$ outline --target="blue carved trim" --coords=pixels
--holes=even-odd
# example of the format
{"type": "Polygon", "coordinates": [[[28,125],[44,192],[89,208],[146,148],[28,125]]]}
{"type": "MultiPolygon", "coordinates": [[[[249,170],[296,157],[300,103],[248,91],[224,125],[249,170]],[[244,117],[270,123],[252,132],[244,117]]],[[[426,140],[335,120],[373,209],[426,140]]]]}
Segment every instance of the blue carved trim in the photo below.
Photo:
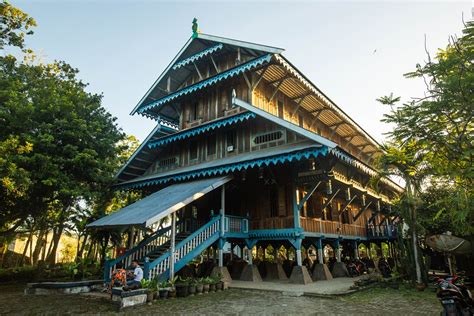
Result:
{"type": "Polygon", "coordinates": [[[304,158],[308,159],[311,157],[317,158],[320,154],[326,156],[328,151],[327,147],[323,146],[318,148],[312,148],[290,153],[268,157],[221,166],[213,167],[174,175],[170,176],[152,179],[121,186],[119,183],[118,187],[125,189],[132,188],[139,188],[151,185],[163,184],[172,181],[181,181],[199,177],[212,176],[226,174],[237,171],[245,170],[249,168],[273,165],[281,164],[286,162],[299,161],[304,158]]]}
{"type": "Polygon", "coordinates": [[[304,230],[300,229],[290,228],[292,229],[273,229],[259,230],[255,230],[249,231],[249,238],[256,239],[289,239],[299,238],[303,237],[303,231],[304,230]]]}
{"type": "Polygon", "coordinates": [[[234,77],[240,74],[250,70],[254,68],[270,62],[272,55],[268,54],[261,57],[255,59],[226,71],[225,71],[205,80],[201,81],[197,83],[161,98],[141,107],[136,111],[141,114],[142,114],[146,111],[169,102],[179,97],[196,91],[205,88],[223,80],[234,77]]]}
{"type": "Polygon", "coordinates": [[[223,44],[220,44],[213,46],[191,56],[176,63],[172,68],[174,70],[191,63],[217,51],[223,48],[223,44]]]}
{"type": "Polygon", "coordinates": [[[175,134],[163,137],[157,140],[150,142],[148,145],[149,148],[153,148],[168,144],[173,142],[179,140],[202,134],[206,132],[220,128],[229,125],[235,124],[256,117],[256,114],[249,112],[244,113],[240,114],[234,116],[217,121],[206,124],[184,131],[175,133],[175,134]]]}

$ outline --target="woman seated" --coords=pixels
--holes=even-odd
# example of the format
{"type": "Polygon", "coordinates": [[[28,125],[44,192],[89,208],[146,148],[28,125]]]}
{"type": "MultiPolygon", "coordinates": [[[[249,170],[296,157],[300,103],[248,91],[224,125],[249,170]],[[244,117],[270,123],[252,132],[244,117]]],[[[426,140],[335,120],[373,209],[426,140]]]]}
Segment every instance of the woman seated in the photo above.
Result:
{"type": "Polygon", "coordinates": [[[116,267],[112,274],[111,283],[110,281],[109,287],[109,291],[112,296],[112,288],[115,287],[122,287],[127,286],[127,272],[124,268],[123,270],[122,262],[121,264],[120,262],[116,264],[116,267]]]}

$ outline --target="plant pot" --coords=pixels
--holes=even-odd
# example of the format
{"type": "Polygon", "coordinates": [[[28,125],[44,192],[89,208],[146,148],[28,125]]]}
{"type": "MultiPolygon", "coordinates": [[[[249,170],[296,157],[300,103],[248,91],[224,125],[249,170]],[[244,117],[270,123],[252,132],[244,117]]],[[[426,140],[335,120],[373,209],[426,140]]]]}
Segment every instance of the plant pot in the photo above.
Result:
{"type": "Polygon", "coordinates": [[[210,285],[208,284],[203,284],[203,293],[208,293],[210,289],[210,285]]]}
{"type": "Polygon", "coordinates": [[[215,292],[216,290],[216,284],[209,284],[209,292],[215,292]]]}
{"type": "Polygon", "coordinates": [[[171,298],[175,298],[176,296],[176,289],[170,289],[168,292],[168,297],[171,298]]]}
{"type": "Polygon", "coordinates": [[[416,286],[415,286],[418,291],[424,291],[424,290],[426,287],[427,286],[423,283],[417,283],[416,286]]]}
{"type": "Polygon", "coordinates": [[[196,285],[189,285],[188,290],[189,295],[192,296],[196,294],[196,285]]]}
{"type": "Polygon", "coordinates": [[[153,301],[154,293],[150,291],[148,291],[147,294],[147,302],[151,302],[153,301]]]}
{"type": "Polygon", "coordinates": [[[167,289],[160,289],[159,292],[159,296],[161,299],[165,299],[168,298],[169,290],[167,289]]]}
{"type": "Polygon", "coordinates": [[[196,287],[196,291],[197,295],[202,295],[204,286],[203,284],[197,284],[196,287]]]}
{"type": "Polygon", "coordinates": [[[219,291],[223,290],[223,283],[222,282],[218,282],[216,285],[216,290],[219,291]]]}
{"type": "Polygon", "coordinates": [[[186,284],[176,284],[175,289],[176,287],[176,296],[179,297],[187,297],[189,295],[188,290],[189,286],[186,284]]]}

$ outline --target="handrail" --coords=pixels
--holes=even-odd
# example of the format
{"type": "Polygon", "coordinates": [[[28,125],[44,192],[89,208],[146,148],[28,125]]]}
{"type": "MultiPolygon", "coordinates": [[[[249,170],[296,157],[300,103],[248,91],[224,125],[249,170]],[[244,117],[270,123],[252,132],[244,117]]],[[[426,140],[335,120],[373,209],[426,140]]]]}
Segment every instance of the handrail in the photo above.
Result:
{"type": "MultiPolygon", "coordinates": [[[[176,262],[184,257],[209,238],[220,231],[220,216],[216,216],[208,222],[175,246],[175,262],[176,262]]],[[[144,274],[145,278],[152,279],[156,276],[161,275],[169,269],[170,265],[170,251],[164,254],[152,262],[146,262],[145,265],[144,274]]]]}
{"type": "MultiPolygon", "coordinates": [[[[171,226],[167,226],[155,232],[144,240],[140,241],[137,245],[132,248],[127,250],[124,254],[114,259],[107,260],[105,263],[104,272],[104,278],[106,281],[110,280],[112,272],[115,268],[116,264],[120,262],[125,261],[124,265],[126,266],[130,265],[132,260],[138,260],[143,259],[149,252],[154,250],[167,242],[169,239],[171,231],[171,226]],[[156,239],[162,239],[156,244],[152,244],[156,239]]],[[[183,222],[181,219],[176,225],[181,229],[183,222]]]]}

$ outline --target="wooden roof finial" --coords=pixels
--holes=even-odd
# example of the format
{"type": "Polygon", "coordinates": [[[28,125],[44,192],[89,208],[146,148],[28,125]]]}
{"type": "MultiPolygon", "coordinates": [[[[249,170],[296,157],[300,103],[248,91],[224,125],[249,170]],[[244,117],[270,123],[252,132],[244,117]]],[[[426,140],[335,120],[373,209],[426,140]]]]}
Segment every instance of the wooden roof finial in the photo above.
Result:
{"type": "Polygon", "coordinates": [[[197,18],[194,18],[192,24],[192,29],[193,33],[192,37],[195,38],[199,37],[198,36],[198,25],[197,20],[198,22],[197,18]]]}

